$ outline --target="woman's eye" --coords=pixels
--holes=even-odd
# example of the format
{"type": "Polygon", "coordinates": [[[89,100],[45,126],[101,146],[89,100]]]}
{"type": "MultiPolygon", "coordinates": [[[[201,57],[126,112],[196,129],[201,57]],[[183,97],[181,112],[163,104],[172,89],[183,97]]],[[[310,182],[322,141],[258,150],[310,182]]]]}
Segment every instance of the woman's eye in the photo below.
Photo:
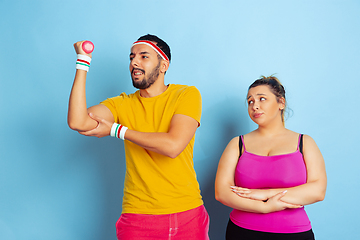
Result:
{"type": "Polygon", "coordinates": [[[261,96],[260,101],[262,101],[266,100],[263,96],[262,98],[261,96]]]}
{"type": "Polygon", "coordinates": [[[253,100],[249,100],[251,101],[248,101],[248,105],[252,104],[253,102],[253,100]]]}

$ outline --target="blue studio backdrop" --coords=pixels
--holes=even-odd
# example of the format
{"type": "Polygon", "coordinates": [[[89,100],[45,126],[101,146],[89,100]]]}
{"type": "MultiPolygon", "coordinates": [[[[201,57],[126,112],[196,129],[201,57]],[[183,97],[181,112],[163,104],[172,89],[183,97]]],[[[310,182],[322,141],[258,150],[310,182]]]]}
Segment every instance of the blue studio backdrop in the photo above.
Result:
{"type": "Polygon", "coordinates": [[[85,137],[69,129],[67,125],[67,104],[75,72],[76,55],[72,45],[77,41],[89,39],[95,44],[92,63],[87,80],[87,102],[89,107],[122,92],[134,93],[128,68],[130,46],[139,36],[149,33],[162,37],[172,48],[172,61],[165,82],[197,86],[203,96],[203,111],[201,125],[196,134],[194,162],[204,201],[211,218],[210,239],[223,239],[230,209],[214,199],[214,182],[218,161],[227,143],[234,137],[252,131],[256,127],[248,117],[245,101],[248,86],[261,75],[276,74],[286,88],[288,104],[292,111],[285,124],[289,129],[310,135],[315,139],[325,158],[328,177],[328,189],[325,201],[306,206],[317,240],[359,239],[358,223],[360,190],[358,143],[359,129],[358,120],[360,116],[358,107],[360,54],[360,0],[315,0],[293,1],[280,0],[236,1],[187,0],[177,1],[124,1],[106,0],[102,1],[38,0],[0,0],[0,7],[0,209],[0,240],[32,239],[41,240],[55,239],[78,240],[116,239],[115,224],[121,212],[122,192],[125,169],[123,144],[121,140],[107,137],[101,139],[85,137]]]}

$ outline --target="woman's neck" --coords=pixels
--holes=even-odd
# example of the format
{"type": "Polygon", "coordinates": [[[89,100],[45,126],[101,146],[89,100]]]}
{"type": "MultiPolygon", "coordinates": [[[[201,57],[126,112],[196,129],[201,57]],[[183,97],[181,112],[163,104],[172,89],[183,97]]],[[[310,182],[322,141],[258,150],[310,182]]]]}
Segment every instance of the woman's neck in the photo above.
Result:
{"type": "Polygon", "coordinates": [[[282,120],[281,122],[277,122],[272,124],[264,125],[266,126],[261,126],[259,125],[257,130],[256,130],[260,135],[267,136],[272,136],[280,134],[286,132],[287,130],[283,124],[282,120]]]}

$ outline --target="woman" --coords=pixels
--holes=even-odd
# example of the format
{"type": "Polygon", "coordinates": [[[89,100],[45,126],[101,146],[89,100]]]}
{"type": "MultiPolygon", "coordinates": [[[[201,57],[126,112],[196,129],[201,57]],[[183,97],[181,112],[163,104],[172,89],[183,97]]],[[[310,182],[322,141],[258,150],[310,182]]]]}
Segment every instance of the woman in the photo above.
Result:
{"type": "Polygon", "coordinates": [[[215,198],[225,205],[233,208],[227,228],[226,235],[226,240],[239,239],[314,239],[311,225],[303,206],[324,200],[327,181],[324,161],[322,155],[315,142],[310,136],[299,134],[285,128],[284,123],[284,110],[286,106],[285,92],[284,88],[276,77],[271,76],[258,79],[249,87],[247,97],[249,117],[258,125],[257,129],[243,136],[233,138],[226,147],[219,162],[215,184],[215,198]]]}

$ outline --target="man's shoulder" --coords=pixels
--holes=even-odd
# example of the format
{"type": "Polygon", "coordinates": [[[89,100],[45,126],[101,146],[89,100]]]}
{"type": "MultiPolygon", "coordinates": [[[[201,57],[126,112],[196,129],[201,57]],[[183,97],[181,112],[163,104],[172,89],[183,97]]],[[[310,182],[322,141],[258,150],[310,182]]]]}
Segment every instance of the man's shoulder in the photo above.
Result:
{"type": "Polygon", "coordinates": [[[126,94],[125,92],[120,93],[122,94],[112,97],[110,97],[100,103],[103,104],[107,106],[109,105],[118,106],[116,107],[123,105],[121,104],[126,104],[126,103],[134,101],[136,99],[138,99],[138,97],[136,96],[140,95],[136,92],[130,94],[126,94]]]}
{"type": "Polygon", "coordinates": [[[182,92],[193,92],[191,91],[199,92],[199,91],[195,86],[191,86],[179,84],[171,84],[171,88],[173,91],[182,92]]]}
{"type": "Polygon", "coordinates": [[[136,92],[128,94],[124,92],[123,91],[120,95],[109,98],[111,99],[130,99],[137,98],[138,94],[139,96],[138,92],[140,91],[136,91],[136,92]]]}

